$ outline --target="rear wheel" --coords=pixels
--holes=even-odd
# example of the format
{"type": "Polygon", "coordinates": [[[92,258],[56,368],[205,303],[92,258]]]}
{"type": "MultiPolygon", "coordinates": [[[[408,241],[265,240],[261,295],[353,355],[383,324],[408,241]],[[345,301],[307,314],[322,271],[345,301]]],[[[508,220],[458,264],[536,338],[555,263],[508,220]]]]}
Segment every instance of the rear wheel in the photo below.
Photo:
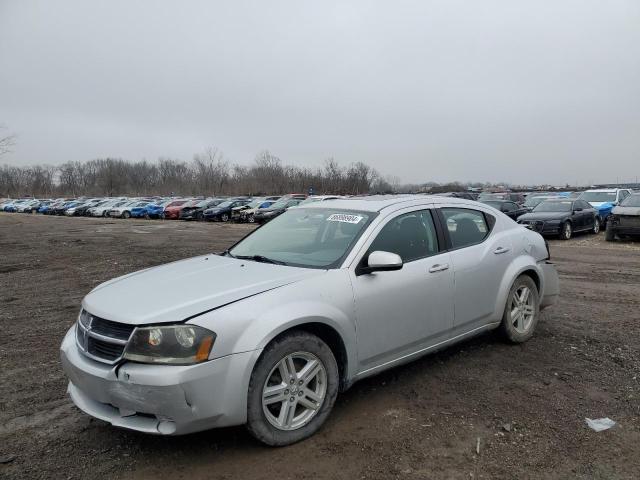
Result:
{"type": "Polygon", "coordinates": [[[129,211],[124,211],[122,214],[122,218],[127,219],[131,217],[131,215],[129,211]]]}
{"type": "Polygon", "coordinates": [[[229,220],[229,215],[225,213],[220,216],[220,220],[223,222],[228,222],[229,220]]]}
{"type": "Polygon", "coordinates": [[[510,291],[502,320],[501,329],[505,337],[512,343],[521,343],[527,341],[533,334],[538,321],[539,313],[539,294],[535,283],[528,275],[522,275],[516,279],[510,291]]]}
{"type": "Polygon", "coordinates": [[[318,431],[330,413],[338,393],[339,377],[337,363],[330,348],[320,338],[302,331],[287,334],[271,343],[265,350],[255,366],[251,378],[248,393],[247,427],[251,434],[259,440],[271,446],[281,446],[291,444],[304,439],[318,431]]]}
{"type": "Polygon", "coordinates": [[[593,234],[598,234],[600,231],[600,226],[599,219],[596,217],[594,220],[594,225],[592,231],[593,234]]]}
{"type": "Polygon", "coordinates": [[[572,227],[571,223],[567,221],[562,225],[560,235],[560,239],[565,240],[569,240],[572,236],[572,227]]]}

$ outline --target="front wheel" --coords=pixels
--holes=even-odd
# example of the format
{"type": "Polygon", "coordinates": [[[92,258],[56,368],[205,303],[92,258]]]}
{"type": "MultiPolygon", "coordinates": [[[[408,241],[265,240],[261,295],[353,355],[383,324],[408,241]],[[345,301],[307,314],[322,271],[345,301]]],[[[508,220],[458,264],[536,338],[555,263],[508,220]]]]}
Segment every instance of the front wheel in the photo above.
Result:
{"type": "Polygon", "coordinates": [[[567,221],[562,225],[560,235],[560,239],[565,240],[569,240],[572,236],[572,227],[571,223],[567,221]]]}
{"type": "Polygon", "coordinates": [[[127,219],[131,217],[131,215],[129,211],[124,211],[122,215],[122,218],[127,219]]]}
{"type": "Polygon", "coordinates": [[[615,240],[615,230],[614,232],[613,228],[608,228],[606,231],[605,236],[605,240],[609,242],[611,242],[615,240]]]}
{"type": "Polygon", "coordinates": [[[539,294],[535,283],[528,275],[522,275],[516,279],[510,290],[501,325],[502,334],[512,343],[522,343],[528,340],[533,334],[539,318],[539,294]]]}
{"type": "Polygon", "coordinates": [[[223,222],[228,222],[229,220],[229,215],[227,214],[223,214],[220,216],[220,220],[223,222]]]}
{"type": "Polygon", "coordinates": [[[594,220],[594,225],[592,231],[593,234],[598,234],[600,231],[600,223],[598,218],[597,216],[594,220]]]}
{"type": "Polygon", "coordinates": [[[287,334],[271,343],[265,350],[253,370],[248,390],[247,427],[251,434],[260,441],[271,446],[282,446],[291,444],[307,438],[319,430],[331,411],[337,396],[339,381],[338,367],[334,355],[326,343],[316,336],[302,331],[287,334]]]}

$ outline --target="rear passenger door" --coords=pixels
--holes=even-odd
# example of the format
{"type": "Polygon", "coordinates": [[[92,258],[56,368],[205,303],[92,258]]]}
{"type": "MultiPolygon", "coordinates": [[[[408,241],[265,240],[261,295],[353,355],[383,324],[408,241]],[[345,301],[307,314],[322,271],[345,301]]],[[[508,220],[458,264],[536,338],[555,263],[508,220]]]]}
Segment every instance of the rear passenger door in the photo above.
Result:
{"type": "Polygon", "coordinates": [[[438,209],[439,217],[445,234],[454,273],[454,325],[453,336],[475,329],[498,320],[502,312],[496,312],[496,303],[503,277],[513,257],[513,247],[507,232],[492,231],[497,219],[490,214],[467,206],[444,206],[438,209]]]}

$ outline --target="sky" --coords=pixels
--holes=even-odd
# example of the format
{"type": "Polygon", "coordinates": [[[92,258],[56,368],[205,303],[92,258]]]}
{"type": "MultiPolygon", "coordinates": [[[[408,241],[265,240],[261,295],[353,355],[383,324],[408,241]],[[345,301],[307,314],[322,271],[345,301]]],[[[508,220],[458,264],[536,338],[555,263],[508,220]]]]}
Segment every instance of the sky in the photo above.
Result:
{"type": "Polygon", "coordinates": [[[134,160],[167,157],[188,160],[209,146],[218,147],[229,161],[249,165],[258,152],[268,150],[288,164],[318,167],[330,156],[343,165],[359,160],[404,182],[449,181],[504,181],[514,183],[586,184],[634,180],[640,176],[640,3],[636,0],[515,0],[273,1],[172,1],[0,0],[0,123],[17,136],[13,152],[0,158],[0,163],[23,165],[116,157],[134,160]]]}

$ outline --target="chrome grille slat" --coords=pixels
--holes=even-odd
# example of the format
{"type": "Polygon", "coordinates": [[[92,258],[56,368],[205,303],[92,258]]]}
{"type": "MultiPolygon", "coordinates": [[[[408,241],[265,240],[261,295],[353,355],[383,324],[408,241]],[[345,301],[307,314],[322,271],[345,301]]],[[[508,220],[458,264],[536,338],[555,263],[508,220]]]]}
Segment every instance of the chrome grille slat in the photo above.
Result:
{"type": "Polygon", "coordinates": [[[76,343],[81,352],[88,357],[101,362],[109,364],[113,364],[119,361],[122,357],[125,347],[136,326],[110,321],[94,316],[83,310],[76,325],[76,343]]]}

